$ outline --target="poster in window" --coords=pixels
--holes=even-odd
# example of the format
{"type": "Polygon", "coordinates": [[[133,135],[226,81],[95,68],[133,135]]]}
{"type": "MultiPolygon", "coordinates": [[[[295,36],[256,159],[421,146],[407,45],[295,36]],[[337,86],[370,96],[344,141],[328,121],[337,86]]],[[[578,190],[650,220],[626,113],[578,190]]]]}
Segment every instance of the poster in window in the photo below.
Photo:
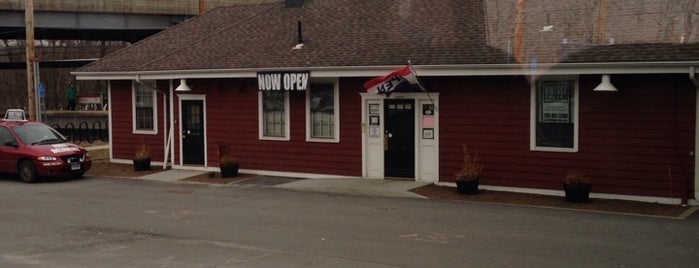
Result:
{"type": "Polygon", "coordinates": [[[380,105],[378,104],[369,104],[369,113],[372,114],[379,114],[380,112],[380,105]]]}
{"type": "Polygon", "coordinates": [[[423,123],[423,127],[429,128],[433,128],[434,126],[434,116],[430,115],[423,115],[422,121],[423,123]]]}
{"type": "Polygon", "coordinates": [[[370,116],[370,126],[378,126],[380,125],[379,116],[370,116]]]}
{"type": "Polygon", "coordinates": [[[423,128],[423,132],[422,137],[424,139],[434,139],[434,129],[432,128],[423,128]]]}
{"type": "Polygon", "coordinates": [[[563,81],[540,81],[541,105],[541,115],[540,122],[547,123],[570,123],[571,119],[570,103],[571,99],[571,92],[570,83],[563,81]]]}
{"type": "Polygon", "coordinates": [[[434,105],[430,104],[423,104],[423,115],[433,115],[434,113],[434,105]]]}
{"type": "Polygon", "coordinates": [[[370,126],[369,137],[374,138],[378,138],[380,135],[380,127],[376,126],[370,126]]]}

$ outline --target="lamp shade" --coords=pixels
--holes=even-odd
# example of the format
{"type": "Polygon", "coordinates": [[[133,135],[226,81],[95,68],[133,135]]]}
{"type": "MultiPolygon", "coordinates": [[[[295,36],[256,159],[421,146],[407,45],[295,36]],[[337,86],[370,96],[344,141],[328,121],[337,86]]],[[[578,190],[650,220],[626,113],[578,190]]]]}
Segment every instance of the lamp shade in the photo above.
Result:
{"type": "Polygon", "coordinates": [[[602,76],[602,80],[600,84],[592,90],[594,91],[599,92],[616,92],[618,91],[617,87],[616,89],[612,83],[611,85],[610,79],[610,75],[604,75],[602,76]]]}
{"type": "Polygon", "coordinates": [[[180,79],[180,85],[174,90],[177,92],[185,92],[193,90],[186,84],[186,79],[180,79]]]}

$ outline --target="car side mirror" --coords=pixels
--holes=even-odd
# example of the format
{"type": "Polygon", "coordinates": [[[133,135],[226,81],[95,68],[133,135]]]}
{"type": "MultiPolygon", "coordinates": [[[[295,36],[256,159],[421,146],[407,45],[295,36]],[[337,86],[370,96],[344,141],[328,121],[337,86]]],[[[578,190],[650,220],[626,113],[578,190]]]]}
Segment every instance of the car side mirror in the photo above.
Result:
{"type": "Polygon", "coordinates": [[[5,141],[4,144],[6,146],[19,147],[19,143],[18,145],[17,141],[7,140],[9,141],[5,141]]]}

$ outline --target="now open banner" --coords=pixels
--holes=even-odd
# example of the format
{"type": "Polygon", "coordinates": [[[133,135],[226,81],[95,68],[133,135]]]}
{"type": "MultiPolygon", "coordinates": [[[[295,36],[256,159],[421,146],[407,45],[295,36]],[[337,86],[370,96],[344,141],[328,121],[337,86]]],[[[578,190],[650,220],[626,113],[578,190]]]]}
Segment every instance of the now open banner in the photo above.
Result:
{"type": "Polygon", "coordinates": [[[310,71],[303,71],[301,72],[258,72],[257,74],[259,91],[281,90],[288,91],[306,91],[309,85],[310,71]]]}

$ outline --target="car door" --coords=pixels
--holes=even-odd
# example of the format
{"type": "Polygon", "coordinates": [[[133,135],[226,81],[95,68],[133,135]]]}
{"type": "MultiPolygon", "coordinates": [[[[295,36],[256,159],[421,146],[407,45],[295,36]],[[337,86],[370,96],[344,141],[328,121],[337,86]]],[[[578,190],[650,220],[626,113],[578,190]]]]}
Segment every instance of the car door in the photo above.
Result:
{"type": "Polygon", "coordinates": [[[16,163],[18,155],[18,147],[11,144],[17,144],[17,141],[11,133],[9,129],[3,126],[0,126],[0,172],[16,172],[16,163]]]}

